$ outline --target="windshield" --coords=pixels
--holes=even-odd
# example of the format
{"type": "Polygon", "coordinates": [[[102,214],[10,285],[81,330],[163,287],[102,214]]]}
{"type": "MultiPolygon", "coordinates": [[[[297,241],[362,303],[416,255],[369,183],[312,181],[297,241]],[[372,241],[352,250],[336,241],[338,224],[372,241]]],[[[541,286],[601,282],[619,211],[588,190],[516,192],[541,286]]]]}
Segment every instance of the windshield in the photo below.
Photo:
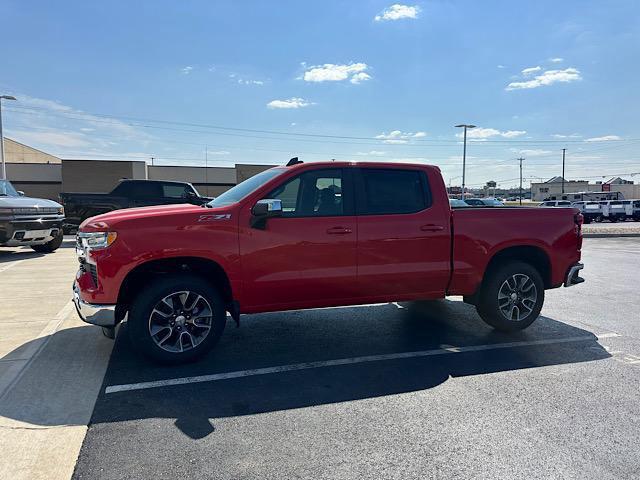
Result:
{"type": "Polygon", "coordinates": [[[262,172],[244,181],[225,192],[207,204],[209,207],[216,207],[227,206],[236,203],[250,194],[262,185],[281,173],[283,169],[280,168],[276,169],[270,169],[262,172]]]}
{"type": "Polygon", "coordinates": [[[486,205],[493,206],[503,206],[503,203],[495,199],[485,199],[484,202],[486,205]]]}
{"type": "Polygon", "coordinates": [[[12,185],[8,180],[0,180],[0,196],[4,196],[17,197],[19,196],[17,192],[12,185]]]}

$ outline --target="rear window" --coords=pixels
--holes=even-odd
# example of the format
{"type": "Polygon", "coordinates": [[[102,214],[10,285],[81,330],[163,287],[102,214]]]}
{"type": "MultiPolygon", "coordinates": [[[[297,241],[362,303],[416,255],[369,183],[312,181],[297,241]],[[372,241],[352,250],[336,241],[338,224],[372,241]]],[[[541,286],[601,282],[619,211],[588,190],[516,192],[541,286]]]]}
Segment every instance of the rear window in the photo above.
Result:
{"type": "Polygon", "coordinates": [[[423,172],[416,170],[386,169],[361,169],[361,192],[358,210],[360,214],[402,214],[418,212],[430,206],[431,201],[426,177],[423,172]]]}

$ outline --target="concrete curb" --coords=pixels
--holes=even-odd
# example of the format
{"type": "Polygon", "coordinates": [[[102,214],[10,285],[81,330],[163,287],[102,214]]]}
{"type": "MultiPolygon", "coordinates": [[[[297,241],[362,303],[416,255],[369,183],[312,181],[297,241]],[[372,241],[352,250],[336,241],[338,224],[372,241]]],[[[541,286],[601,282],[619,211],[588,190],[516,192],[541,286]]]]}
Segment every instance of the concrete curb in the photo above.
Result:
{"type": "Polygon", "coordinates": [[[583,238],[618,238],[622,237],[631,238],[640,238],[640,233],[583,233],[583,238]]]}

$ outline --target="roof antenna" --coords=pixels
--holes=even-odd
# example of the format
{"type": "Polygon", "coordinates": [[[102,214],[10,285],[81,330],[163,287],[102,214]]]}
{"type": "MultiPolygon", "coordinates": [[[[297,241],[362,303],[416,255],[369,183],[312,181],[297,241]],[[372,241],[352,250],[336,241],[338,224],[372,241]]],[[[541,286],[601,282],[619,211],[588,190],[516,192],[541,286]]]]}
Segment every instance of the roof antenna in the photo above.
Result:
{"type": "Polygon", "coordinates": [[[287,167],[290,166],[303,163],[302,161],[297,158],[299,157],[292,157],[286,165],[287,167]]]}

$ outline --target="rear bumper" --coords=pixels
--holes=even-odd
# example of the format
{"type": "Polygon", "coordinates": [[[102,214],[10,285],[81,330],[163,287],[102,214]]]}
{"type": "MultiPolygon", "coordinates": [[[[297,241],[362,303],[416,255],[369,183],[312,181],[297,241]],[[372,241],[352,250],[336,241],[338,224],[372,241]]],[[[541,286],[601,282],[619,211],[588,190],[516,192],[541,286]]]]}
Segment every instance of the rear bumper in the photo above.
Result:
{"type": "Polygon", "coordinates": [[[571,266],[567,273],[564,284],[565,287],[569,287],[584,282],[584,278],[580,277],[579,274],[580,270],[584,268],[584,264],[578,262],[571,266]]]}
{"type": "Polygon", "coordinates": [[[116,327],[116,305],[104,305],[88,303],[81,299],[79,289],[74,282],[73,289],[73,299],[78,315],[84,322],[103,327],[116,327]]]}

